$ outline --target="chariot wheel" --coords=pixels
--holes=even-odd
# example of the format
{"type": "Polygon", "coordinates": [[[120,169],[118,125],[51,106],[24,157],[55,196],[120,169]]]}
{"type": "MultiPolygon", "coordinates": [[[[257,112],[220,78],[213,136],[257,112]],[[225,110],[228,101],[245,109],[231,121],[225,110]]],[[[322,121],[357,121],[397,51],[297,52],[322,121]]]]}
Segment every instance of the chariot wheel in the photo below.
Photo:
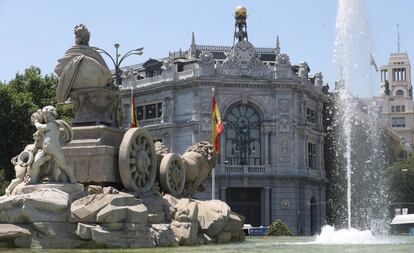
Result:
{"type": "Polygon", "coordinates": [[[131,128],[124,135],[119,151],[119,168],[121,180],[125,188],[128,190],[142,193],[150,190],[154,183],[156,172],[156,155],[153,140],[146,130],[138,128],[131,128]]]}
{"type": "Polygon", "coordinates": [[[162,189],[165,193],[169,193],[175,196],[177,196],[181,194],[184,188],[185,182],[185,169],[183,165],[182,159],[180,155],[174,153],[170,153],[165,155],[161,162],[159,170],[160,183],[162,189]]]}

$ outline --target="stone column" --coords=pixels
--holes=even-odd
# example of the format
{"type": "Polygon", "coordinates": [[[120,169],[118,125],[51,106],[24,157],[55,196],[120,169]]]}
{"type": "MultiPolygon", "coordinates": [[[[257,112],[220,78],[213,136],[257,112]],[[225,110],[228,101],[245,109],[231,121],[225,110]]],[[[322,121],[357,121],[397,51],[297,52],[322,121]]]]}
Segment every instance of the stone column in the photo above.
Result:
{"type": "Polygon", "coordinates": [[[264,122],[263,125],[263,131],[264,141],[264,145],[261,146],[264,148],[264,163],[262,163],[266,165],[269,164],[269,155],[270,157],[269,150],[269,133],[271,130],[271,126],[270,124],[266,124],[266,122],[264,122]]]}
{"type": "Polygon", "coordinates": [[[270,225],[272,221],[270,220],[271,218],[271,207],[270,203],[271,197],[271,187],[264,187],[264,226],[268,226],[270,225]]]}

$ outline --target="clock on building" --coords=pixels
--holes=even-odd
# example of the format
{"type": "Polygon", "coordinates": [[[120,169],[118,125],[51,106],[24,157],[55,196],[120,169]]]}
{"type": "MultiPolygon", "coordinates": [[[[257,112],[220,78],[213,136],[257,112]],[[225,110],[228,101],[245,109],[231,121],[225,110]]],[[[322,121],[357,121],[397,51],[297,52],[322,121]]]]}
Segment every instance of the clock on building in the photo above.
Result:
{"type": "Polygon", "coordinates": [[[256,52],[254,47],[250,42],[246,41],[239,41],[234,47],[233,51],[234,53],[235,58],[239,61],[244,62],[249,62],[253,60],[256,55],[256,52]]]}

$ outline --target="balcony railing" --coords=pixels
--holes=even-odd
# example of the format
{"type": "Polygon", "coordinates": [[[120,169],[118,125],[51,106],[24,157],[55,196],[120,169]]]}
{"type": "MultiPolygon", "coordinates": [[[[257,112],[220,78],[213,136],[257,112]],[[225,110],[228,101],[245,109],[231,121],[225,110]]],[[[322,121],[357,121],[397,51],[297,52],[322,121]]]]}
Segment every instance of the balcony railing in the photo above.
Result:
{"type": "MultiPolygon", "coordinates": [[[[224,167],[224,172],[226,174],[264,174],[266,173],[265,166],[259,165],[227,165],[220,168],[223,169],[224,167]]],[[[219,170],[222,172],[223,170],[219,170]]]]}
{"type": "Polygon", "coordinates": [[[268,165],[225,165],[219,164],[216,169],[216,175],[220,176],[230,176],[228,175],[239,176],[254,175],[258,176],[262,175],[277,176],[295,176],[315,178],[316,179],[325,178],[325,174],[324,170],[318,169],[320,170],[314,170],[306,167],[301,169],[295,168],[283,167],[279,167],[268,165]]]}

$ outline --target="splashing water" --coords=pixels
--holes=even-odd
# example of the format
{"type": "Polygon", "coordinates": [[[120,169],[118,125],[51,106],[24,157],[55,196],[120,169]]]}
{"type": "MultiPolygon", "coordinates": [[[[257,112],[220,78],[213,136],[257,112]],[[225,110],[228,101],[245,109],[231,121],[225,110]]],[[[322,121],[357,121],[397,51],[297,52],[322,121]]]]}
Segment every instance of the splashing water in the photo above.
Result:
{"type": "Polygon", "coordinates": [[[338,245],[347,244],[369,245],[384,244],[396,244],[407,243],[401,238],[394,238],[387,236],[374,236],[370,230],[365,230],[361,231],[353,228],[347,229],[335,230],[335,228],[331,226],[324,226],[320,235],[317,236],[315,240],[312,244],[338,245]]]}
{"type": "Polygon", "coordinates": [[[348,230],[352,225],[352,183],[351,179],[353,172],[353,165],[352,156],[353,152],[352,137],[354,134],[353,123],[356,110],[355,98],[351,94],[351,90],[362,83],[366,83],[364,73],[369,73],[369,71],[365,72],[362,66],[366,65],[367,59],[371,46],[371,38],[365,16],[363,0],[338,0],[338,10],[336,22],[336,34],[334,56],[334,63],[340,64],[341,68],[341,86],[339,89],[339,99],[338,103],[339,107],[340,120],[342,124],[343,150],[344,163],[346,168],[346,174],[347,184],[346,188],[347,202],[347,214],[348,230]]]}

